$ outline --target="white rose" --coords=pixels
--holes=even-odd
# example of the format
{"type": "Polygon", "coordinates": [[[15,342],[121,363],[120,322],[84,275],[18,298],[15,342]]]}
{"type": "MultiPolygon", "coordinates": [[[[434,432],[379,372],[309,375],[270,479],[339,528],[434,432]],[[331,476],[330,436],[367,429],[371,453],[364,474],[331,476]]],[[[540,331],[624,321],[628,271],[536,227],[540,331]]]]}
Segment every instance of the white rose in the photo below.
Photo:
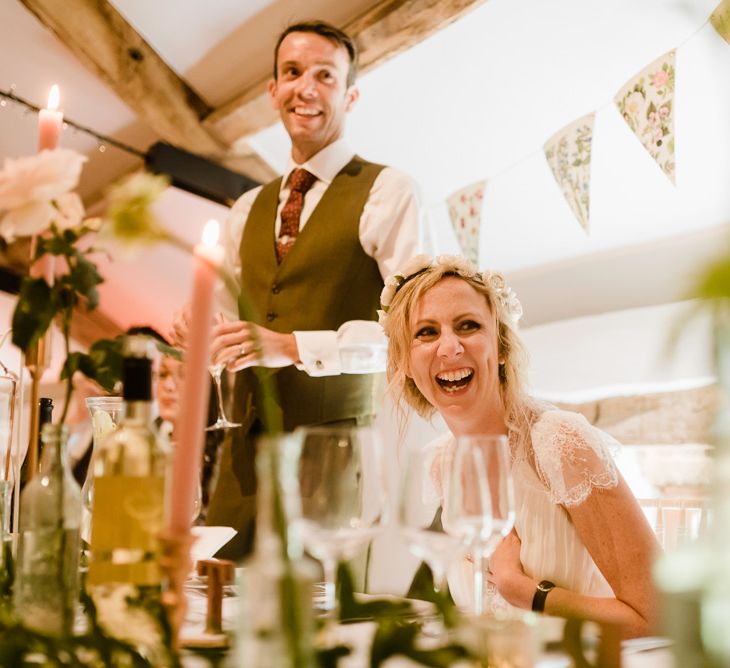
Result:
{"type": "Polygon", "coordinates": [[[53,221],[61,231],[79,226],[83,218],[85,211],[82,201],[78,194],[74,192],[72,193],[65,193],[56,200],[56,205],[58,210],[53,221]]]}
{"type": "Polygon", "coordinates": [[[46,230],[58,212],[49,201],[31,202],[13,209],[0,216],[0,236],[9,242],[18,237],[32,236],[46,230]]]}
{"type": "Polygon", "coordinates": [[[380,326],[384,328],[387,321],[387,313],[383,310],[379,309],[377,310],[378,318],[378,322],[380,326]]]}
{"type": "Polygon", "coordinates": [[[45,151],[33,156],[17,159],[6,159],[3,170],[0,174],[0,210],[16,209],[31,202],[48,201],[57,198],[76,187],[80,177],[82,166],[87,158],[73,150],[65,149],[58,149],[51,151],[45,151]]]}
{"type": "Polygon", "coordinates": [[[407,263],[396,272],[395,276],[401,276],[406,279],[431,266],[432,262],[431,256],[423,254],[419,254],[410,259],[407,263]]]}

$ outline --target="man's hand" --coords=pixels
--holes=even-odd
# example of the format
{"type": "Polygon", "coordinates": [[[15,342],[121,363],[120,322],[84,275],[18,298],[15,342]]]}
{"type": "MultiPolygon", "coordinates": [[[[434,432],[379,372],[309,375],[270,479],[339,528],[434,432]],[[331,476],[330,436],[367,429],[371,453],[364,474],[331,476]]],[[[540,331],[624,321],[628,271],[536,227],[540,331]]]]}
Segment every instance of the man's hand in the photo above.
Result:
{"type": "Polygon", "coordinates": [[[189,305],[185,305],[182,309],[174,313],[172,326],[169,332],[169,337],[173,346],[186,350],[187,348],[189,332],[189,325],[191,314],[189,305]]]}
{"type": "Polygon", "coordinates": [[[225,321],[219,317],[213,329],[212,363],[226,362],[229,370],[234,372],[246,368],[257,366],[272,368],[284,367],[299,362],[299,355],[295,337],[292,333],[278,333],[247,321],[225,321]]]}

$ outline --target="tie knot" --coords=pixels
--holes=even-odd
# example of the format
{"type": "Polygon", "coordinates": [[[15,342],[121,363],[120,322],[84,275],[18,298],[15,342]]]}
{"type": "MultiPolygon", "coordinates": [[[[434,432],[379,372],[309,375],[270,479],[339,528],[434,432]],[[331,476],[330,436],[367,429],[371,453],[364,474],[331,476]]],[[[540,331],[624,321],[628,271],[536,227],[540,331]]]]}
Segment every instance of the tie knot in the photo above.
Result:
{"type": "Polygon", "coordinates": [[[305,194],[312,186],[318,178],[303,168],[296,168],[291,174],[288,181],[290,189],[305,194]]]}

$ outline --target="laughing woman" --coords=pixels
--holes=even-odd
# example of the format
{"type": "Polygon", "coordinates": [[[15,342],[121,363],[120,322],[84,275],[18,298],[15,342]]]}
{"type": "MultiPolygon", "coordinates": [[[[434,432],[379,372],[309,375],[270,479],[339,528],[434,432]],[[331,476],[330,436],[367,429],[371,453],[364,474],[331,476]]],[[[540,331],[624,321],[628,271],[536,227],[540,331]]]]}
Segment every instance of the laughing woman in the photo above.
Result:
{"type": "MultiPolygon", "coordinates": [[[[459,435],[505,434],[509,441],[516,500],[516,526],[491,557],[488,578],[500,596],[514,607],[544,610],[547,614],[581,618],[622,626],[626,637],[648,634],[654,620],[655,607],[650,569],[659,546],[638,504],[616,468],[610,452],[611,438],[590,425],[581,415],[560,410],[527,396],[524,384],[524,352],[514,327],[522,308],[499,274],[480,273],[462,257],[442,256],[434,260],[421,255],[387,281],[382,298],[381,322],[389,338],[388,383],[398,402],[427,418],[438,410],[452,433],[447,449],[459,435]]],[[[458,603],[468,604],[461,593],[453,591],[458,603]]]]}

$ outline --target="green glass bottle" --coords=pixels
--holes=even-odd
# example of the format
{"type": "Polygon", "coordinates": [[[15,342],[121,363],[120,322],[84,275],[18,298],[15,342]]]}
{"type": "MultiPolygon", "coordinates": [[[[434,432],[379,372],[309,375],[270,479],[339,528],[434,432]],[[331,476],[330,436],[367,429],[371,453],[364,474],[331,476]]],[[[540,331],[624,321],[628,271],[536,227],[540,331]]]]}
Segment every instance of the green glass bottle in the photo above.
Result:
{"type": "Polygon", "coordinates": [[[66,448],[68,435],[66,427],[49,424],[43,427],[42,438],[44,446],[40,472],[26,486],[21,494],[18,551],[15,582],[13,588],[13,602],[16,613],[26,627],[57,636],[69,635],[73,628],[79,591],[78,569],[80,549],[81,491],[67,466],[66,448]]]}

